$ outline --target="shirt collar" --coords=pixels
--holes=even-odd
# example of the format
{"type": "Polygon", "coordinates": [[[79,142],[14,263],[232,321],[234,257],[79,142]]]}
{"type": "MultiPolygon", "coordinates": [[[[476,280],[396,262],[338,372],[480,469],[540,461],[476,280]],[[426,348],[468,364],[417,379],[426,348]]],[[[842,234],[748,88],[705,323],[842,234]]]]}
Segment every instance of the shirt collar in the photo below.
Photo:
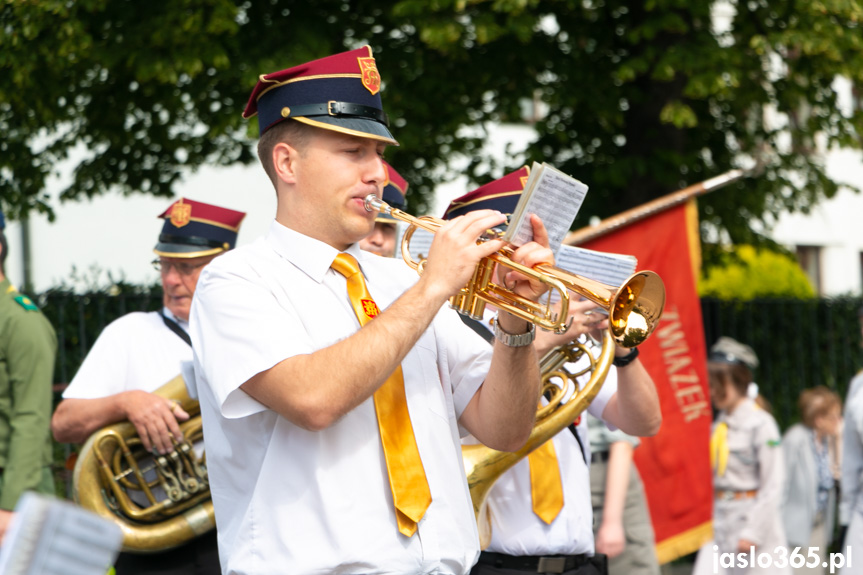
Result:
{"type": "MultiPolygon", "coordinates": [[[[310,237],[289,228],[274,220],[266,236],[266,240],[273,249],[282,257],[302,271],[317,283],[321,283],[335,258],[340,252],[331,246],[319,240],[310,237]]],[[[355,257],[361,265],[367,254],[360,249],[358,243],[354,243],[345,252],[355,257]]]]}
{"type": "Polygon", "coordinates": [[[162,307],[162,315],[167,318],[172,320],[182,327],[184,330],[188,331],[189,325],[188,321],[180,319],[171,312],[167,307],[162,307]]]}
{"type": "Polygon", "coordinates": [[[725,411],[721,412],[724,416],[724,420],[728,423],[735,423],[739,425],[749,417],[751,413],[757,409],[759,409],[753,399],[746,397],[740,402],[731,414],[729,414],[725,411]]]}

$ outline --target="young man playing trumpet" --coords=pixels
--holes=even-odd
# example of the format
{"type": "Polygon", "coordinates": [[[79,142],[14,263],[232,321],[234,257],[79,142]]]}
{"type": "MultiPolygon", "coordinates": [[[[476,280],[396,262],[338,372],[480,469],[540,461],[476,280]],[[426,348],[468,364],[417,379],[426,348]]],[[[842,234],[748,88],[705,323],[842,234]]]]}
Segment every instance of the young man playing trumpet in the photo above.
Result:
{"type": "MultiPolygon", "coordinates": [[[[470,280],[477,262],[504,247],[502,241],[476,242],[481,233],[505,220],[499,212],[481,211],[445,224],[435,237],[424,272],[419,279],[402,262],[362,252],[356,243],[372,231],[376,214],[365,210],[364,197],[380,193],[386,177],[381,154],[394,141],[380,105],[380,80],[370,48],[365,47],[260,77],[244,116],[259,116],[259,156],[277,191],[277,211],[267,236],[204,270],[192,309],[191,331],[223,570],[226,575],[281,573],[467,573],[478,555],[477,532],[463,470],[458,436],[462,428],[498,449],[518,449],[530,432],[540,385],[531,324],[502,312],[497,323],[501,341],[492,350],[442,305],[470,280]]],[[[527,266],[553,261],[543,225],[534,219],[536,241],[521,247],[513,257],[527,266]]],[[[537,300],[545,288],[510,272],[507,282],[521,297],[537,300]]]]}

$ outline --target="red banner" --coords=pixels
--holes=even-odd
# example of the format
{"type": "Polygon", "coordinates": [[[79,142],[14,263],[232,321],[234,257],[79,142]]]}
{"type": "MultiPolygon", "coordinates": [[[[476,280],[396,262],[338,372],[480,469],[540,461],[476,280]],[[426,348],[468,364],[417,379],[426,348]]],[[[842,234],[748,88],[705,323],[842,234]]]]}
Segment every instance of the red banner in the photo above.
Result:
{"type": "Polygon", "coordinates": [[[635,452],[635,461],[644,483],[655,533],[659,560],[664,563],[697,550],[712,534],[712,484],[708,447],[712,416],[706,370],[706,353],[700,303],[696,289],[696,273],[701,264],[695,199],[690,200],[581,244],[585,248],[614,253],[630,254],[638,257],[638,270],[655,270],[664,281],[667,298],[663,315],[654,333],[640,348],[642,361],[655,382],[659,395],[663,417],[661,429],[656,436],[644,439],[635,452]]]}

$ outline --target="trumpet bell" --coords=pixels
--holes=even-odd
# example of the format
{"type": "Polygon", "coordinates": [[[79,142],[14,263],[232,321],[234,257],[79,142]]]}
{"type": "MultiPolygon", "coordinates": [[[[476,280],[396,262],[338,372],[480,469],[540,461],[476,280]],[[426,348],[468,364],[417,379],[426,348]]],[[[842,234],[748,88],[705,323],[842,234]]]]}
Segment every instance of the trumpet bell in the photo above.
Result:
{"type": "MultiPolygon", "coordinates": [[[[665,290],[662,280],[654,271],[642,271],[632,275],[618,288],[543,263],[529,268],[512,260],[513,247],[507,246],[478,262],[474,275],[470,282],[450,299],[450,305],[460,313],[476,318],[481,317],[485,305],[489,304],[546,330],[562,333],[568,329],[569,291],[574,292],[598,304],[609,316],[610,329],[616,343],[624,347],[634,347],[643,342],[655,328],[664,308],[665,290]],[[495,284],[493,274],[495,264],[506,267],[544,284],[558,296],[559,309],[552,306],[552,297],[547,297],[542,304],[520,296],[506,287],[495,284]]],[[[414,232],[418,227],[435,234],[442,224],[442,220],[425,216],[418,218],[390,206],[371,193],[363,200],[366,210],[383,212],[410,225],[402,237],[401,250],[405,262],[421,275],[425,260],[416,262],[411,255],[409,245],[414,232]]]]}
{"type": "Polygon", "coordinates": [[[462,456],[480,537],[481,548],[486,548],[490,542],[491,530],[487,506],[488,495],[496,480],[531,452],[571,425],[589,405],[599,392],[611,367],[615,348],[611,331],[605,331],[600,356],[595,358],[592,353],[584,344],[573,342],[550,351],[540,362],[543,395],[547,400],[547,404],[538,408],[534,427],[525,445],[516,452],[502,452],[479,444],[462,446],[462,456]],[[568,367],[581,359],[585,358],[581,371],[570,372],[568,367]],[[578,381],[583,378],[588,378],[581,387],[578,381]]]}
{"type": "Polygon", "coordinates": [[[609,328],[617,344],[628,348],[637,346],[646,340],[658,324],[664,308],[666,295],[663,281],[654,271],[645,270],[632,275],[616,292],[609,303],[609,328]]]}

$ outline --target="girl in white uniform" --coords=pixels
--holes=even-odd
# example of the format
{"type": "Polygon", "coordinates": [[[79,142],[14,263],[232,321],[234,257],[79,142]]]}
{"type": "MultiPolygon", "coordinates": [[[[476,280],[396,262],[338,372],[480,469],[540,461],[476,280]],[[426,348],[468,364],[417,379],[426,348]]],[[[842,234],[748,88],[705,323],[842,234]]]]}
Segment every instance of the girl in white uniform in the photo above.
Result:
{"type": "Polygon", "coordinates": [[[752,380],[751,368],[757,367],[758,360],[751,348],[723,336],[711,350],[708,366],[712,402],[719,412],[714,425],[710,446],[714,489],[714,540],[707,543],[699,552],[693,575],[722,573],[738,575],[751,573],[784,575],[791,573],[785,534],[781,521],[780,506],[784,481],[784,468],[779,429],[773,417],[748,396],[748,388],[752,380]]]}

